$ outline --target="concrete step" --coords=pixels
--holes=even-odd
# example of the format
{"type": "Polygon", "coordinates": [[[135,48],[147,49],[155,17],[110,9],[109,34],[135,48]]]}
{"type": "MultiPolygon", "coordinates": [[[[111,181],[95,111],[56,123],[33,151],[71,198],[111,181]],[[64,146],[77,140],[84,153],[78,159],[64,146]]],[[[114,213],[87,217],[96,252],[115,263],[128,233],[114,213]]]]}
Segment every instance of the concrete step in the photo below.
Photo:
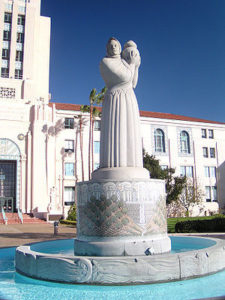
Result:
{"type": "MultiPolygon", "coordinates": [[[[35,224],[37,223],[41,224],[45,224],[46,222],[46,221],[33,217],[28,214],[22,214],[23,218],[23,223],[35,224]]],[[[21,223],[17,213],[5,213],[7,220],[8,218],[7,224],[16,224],[21,223]]],[[[4,224],[4,221],[1,216],[0,219],[0,224],[4,224]]]]}

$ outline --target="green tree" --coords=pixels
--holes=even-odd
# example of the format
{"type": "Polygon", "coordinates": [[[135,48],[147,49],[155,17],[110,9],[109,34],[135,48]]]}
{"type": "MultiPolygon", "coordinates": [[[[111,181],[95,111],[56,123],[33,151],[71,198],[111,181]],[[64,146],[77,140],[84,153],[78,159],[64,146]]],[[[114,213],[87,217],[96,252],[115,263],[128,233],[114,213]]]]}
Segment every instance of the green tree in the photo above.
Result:
{"type": "Polygon", "coordinates": [[[93,106],[99,106],[103,103],[105,93],[107,89],[104,87],[99,94],[95,88],[91,91],[89,98],[89,105],[82,105],[81,107],[81,111],[84,112],[88,112],[90,117],[89,126],[89,142],[88,159],[89,179],[90,181],[91,173],[93,171],[94,165],[93,167],[94,161],[93,156],[93,133],[94,121],[96,117],[99,117],[101,112],[99,108],[93,106]],[[91,164],[92,161],[92,166],[91,164]]]}
{"type": "Polygon", "coordinates": [[[160,179],[164,179],[166,184],[166,193],[167,195],[166,200],[167,204],[171,203],[173,201],[178,201],[179,197],[181,194],[186,182],[186,177],[184,177],[174,176],[175,170],[176,169],[171,168],[163,169],[160,167],[159,160],[156,159],[155,156],[151,155],[144,151],[143,156],[143,163],[144,167],[150,171],[150,174],[151,178],[160,179]]]}

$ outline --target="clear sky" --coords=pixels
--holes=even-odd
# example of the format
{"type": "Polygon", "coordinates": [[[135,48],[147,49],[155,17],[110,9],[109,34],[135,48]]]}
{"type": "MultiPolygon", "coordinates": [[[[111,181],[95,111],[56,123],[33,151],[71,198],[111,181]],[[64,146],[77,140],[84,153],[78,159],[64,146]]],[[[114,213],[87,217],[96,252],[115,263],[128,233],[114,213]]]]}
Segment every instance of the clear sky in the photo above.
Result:
{"type": "Polygon", "coordinates": [[[139,81],[135,91],[141,110],[178,114],[212,120],[225,122],[225,0],[64,0],[42,0],[42,15],[51,17],[51,53],[50,76],[50,90],[53,102],[87,104],[90,91],[95,87],[98,91],[105,85],[99,73],[99,63],[105,54],[105,45],[111,36],[116,37],[122,44],[131,39],[136,42],[142,58],[142,62],[139,72],[139,81]]]}

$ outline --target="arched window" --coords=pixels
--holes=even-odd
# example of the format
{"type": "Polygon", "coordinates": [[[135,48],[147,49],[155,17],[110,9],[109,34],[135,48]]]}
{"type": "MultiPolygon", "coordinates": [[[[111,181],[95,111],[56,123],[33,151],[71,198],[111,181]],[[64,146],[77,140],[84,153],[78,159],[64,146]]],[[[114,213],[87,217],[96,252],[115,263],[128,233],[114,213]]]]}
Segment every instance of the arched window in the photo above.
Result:
{"type": "Polygon", "coordinates": [[[156,129],[154,132],[155,148],[155,152],[165,152],[165,139],[163,130],[159,129],[156,129]]]}
{"type": "Polygon", "coordinates": [[[181,153],[190,153],[190,144],[189,135],[186,131],[182,131],[180,134],[180,145],[181,153]]]}

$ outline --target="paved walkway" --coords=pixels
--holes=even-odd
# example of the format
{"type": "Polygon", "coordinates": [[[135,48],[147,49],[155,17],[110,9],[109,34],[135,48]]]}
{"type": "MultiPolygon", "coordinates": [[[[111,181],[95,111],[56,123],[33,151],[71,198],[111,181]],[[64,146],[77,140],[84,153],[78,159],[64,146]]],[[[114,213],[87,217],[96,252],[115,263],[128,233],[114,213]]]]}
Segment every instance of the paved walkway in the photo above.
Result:
{"type": "Polygon", "coordinates": [[[37,242],[47,240],[74,238],[76,235],[76,229],[74,226],[64,225],[59,225],[58,230],[58,235],[54,235],[54,228],[53,224],[14,224],[4,225],[0,224],[0,248],[5,247],[17,246],[29,243],[37,242]]]}
{"type": "MultiPolygon", "coordinates": [[[[74,238],[76,235],[76,229],[74,226],[64,225],[59,225],[58,231],[58,235],[54,235],[54,228],[53,224],[44,223],[46,224],[18,224],[0,225],[0,248],[4,247],[17,246],[30,243],[42,241],[46,240],[65,239],[74,238]]],[[[180,235],[197,236],[212,237],[216,238],[225,239],[225,233],[205,233],[207,234],[199,233],[195,234],[170,234],[178,236],[180,235]]]]}

